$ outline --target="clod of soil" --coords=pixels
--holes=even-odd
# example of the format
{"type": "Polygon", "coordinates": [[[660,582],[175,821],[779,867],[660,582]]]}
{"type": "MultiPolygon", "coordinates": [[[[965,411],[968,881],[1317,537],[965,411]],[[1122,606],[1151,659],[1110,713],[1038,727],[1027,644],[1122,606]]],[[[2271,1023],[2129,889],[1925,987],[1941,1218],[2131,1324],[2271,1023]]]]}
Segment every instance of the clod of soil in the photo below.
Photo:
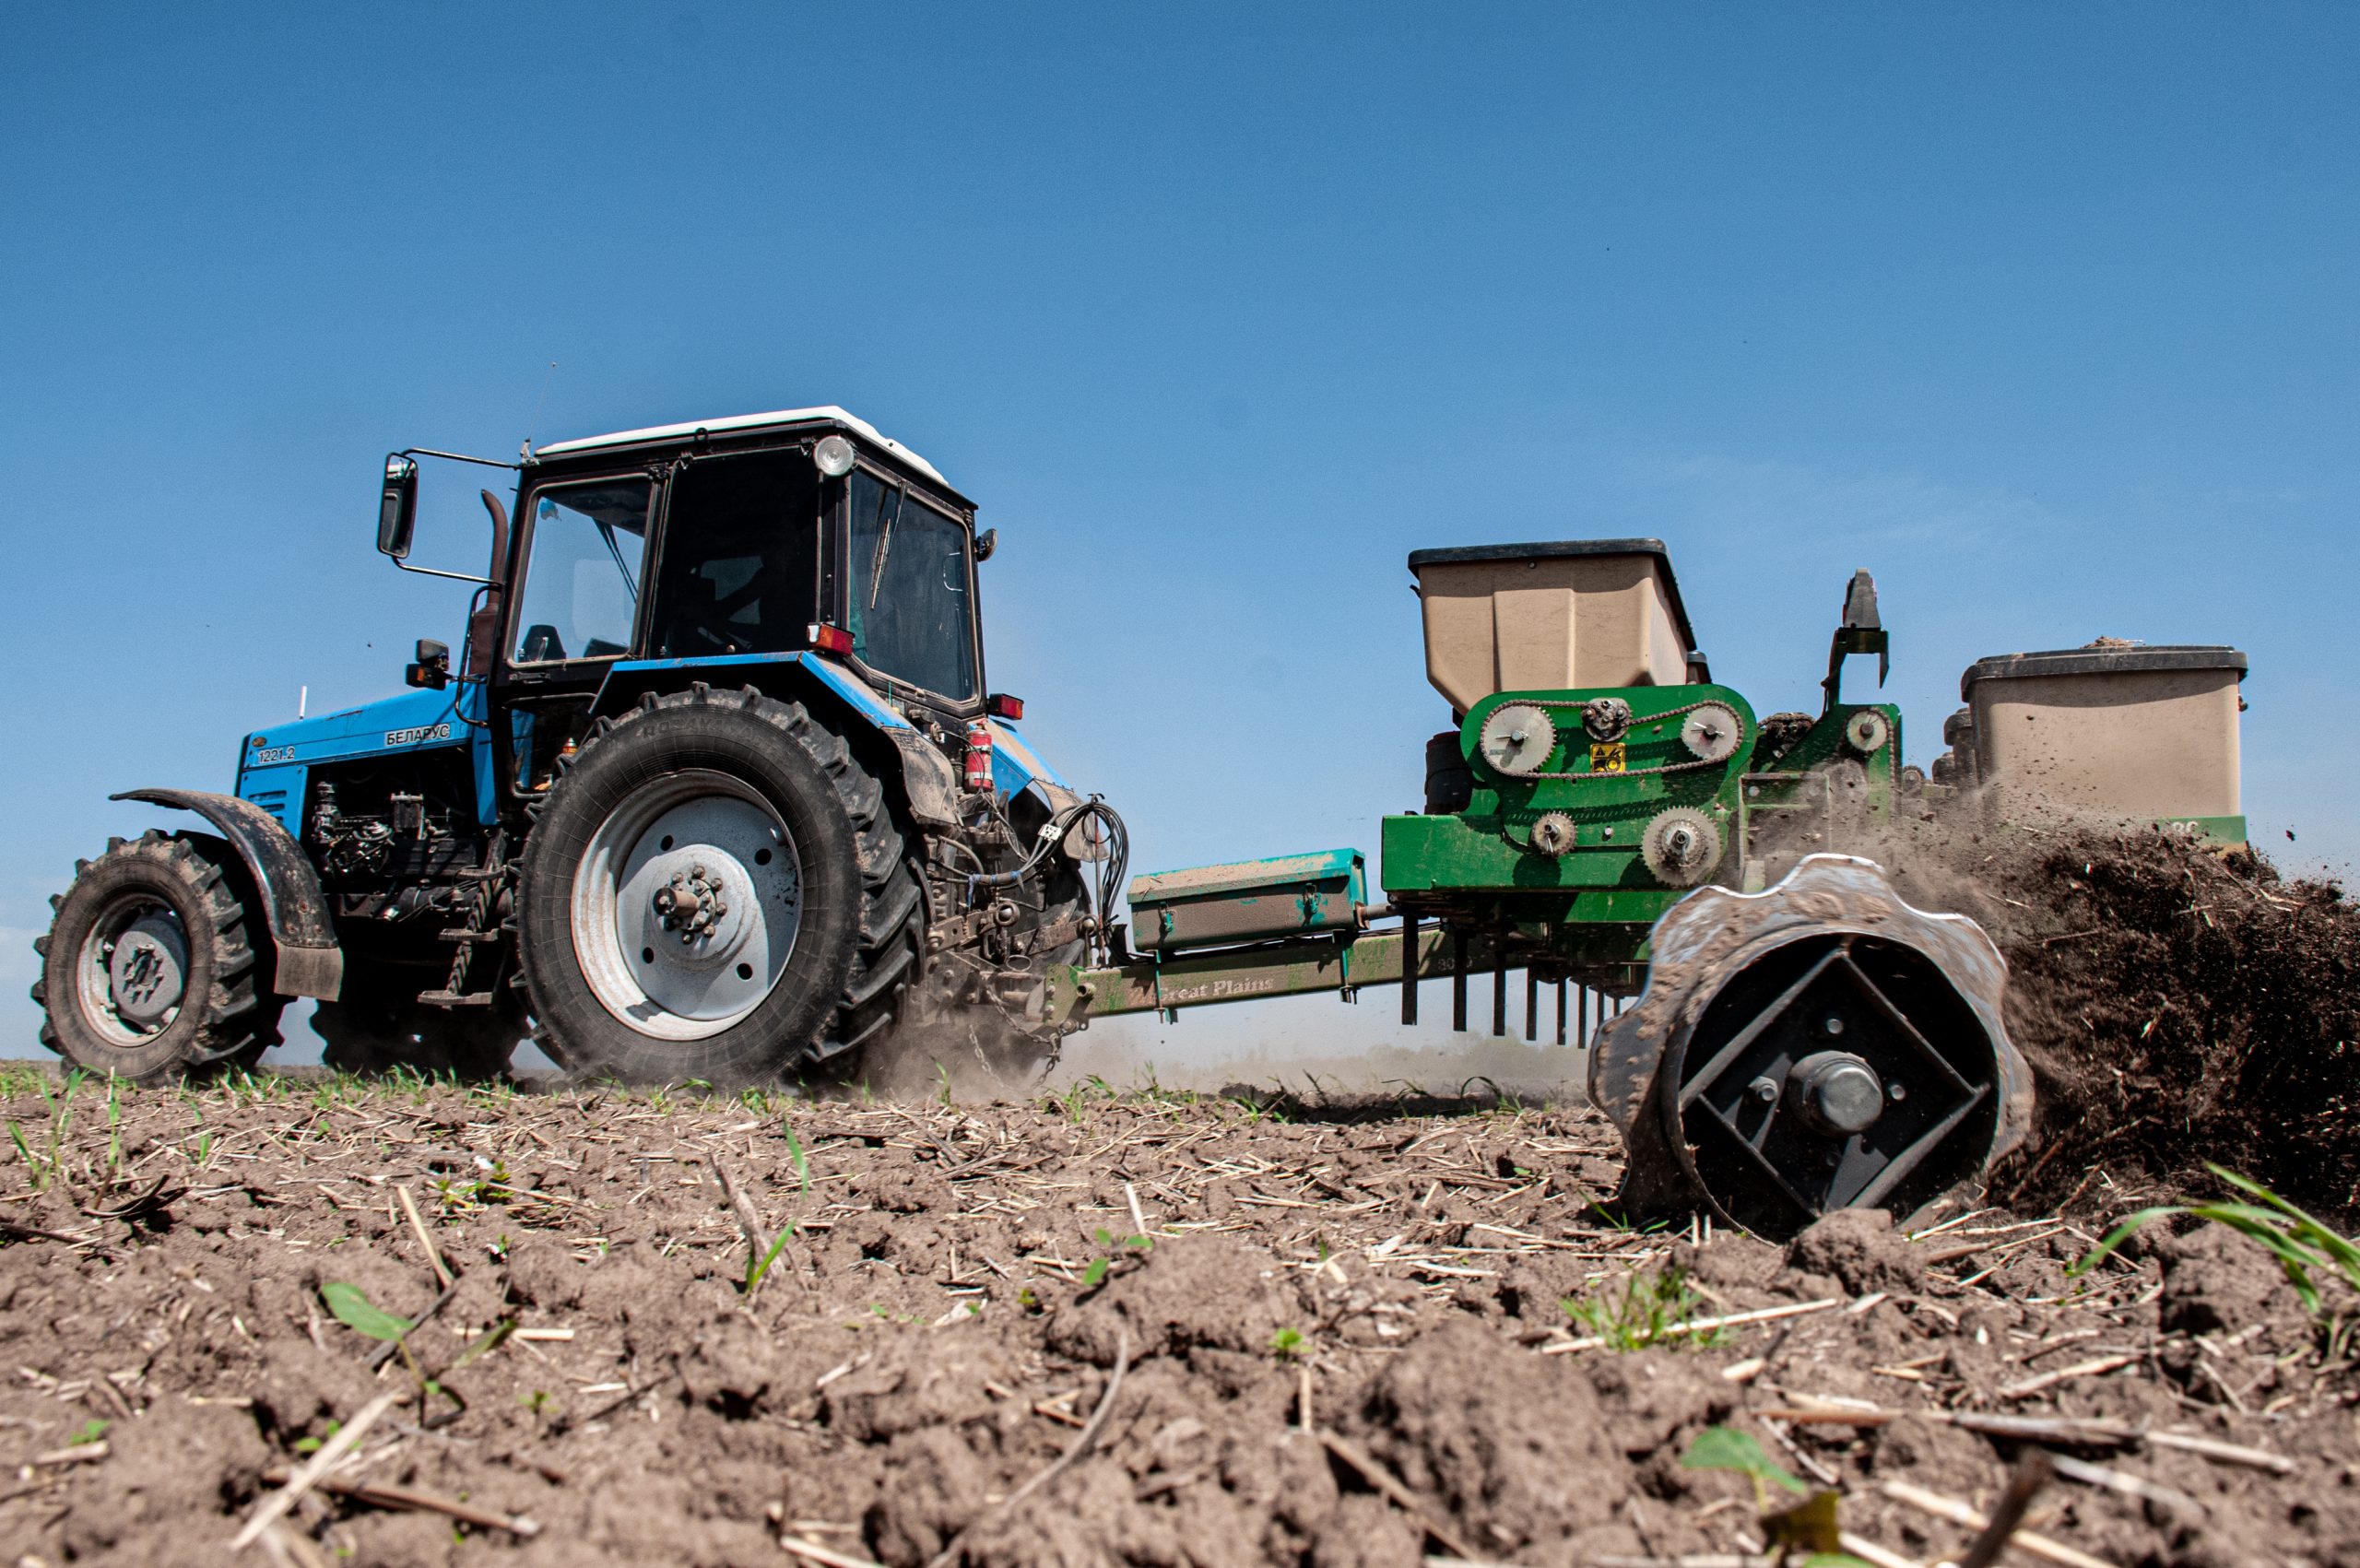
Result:
{"type": "Polygon", "coordinates": [[[327,1491],[313,1491],[248,1555],[301,1563],[808,1563],[807,1546],[855,1562],[1257,1564],[1413,1568],[1434,1552],[1532,1566],[1745,1549],[1760,1537],[1749,1482],[1679,1462],[1708,1425],[1751,1432],[1780,1465],[1841,1491],[1844,1527],[1909,1562],[1958,1556],[1970,1535],[1882,1490],[1898,1482],[1988,1506],[2008,1475],[2014,1446],[1957,1424],[1990,1416],[2098,1418],[2268,1451],[2241,1464],[2135,1436],[2071,1450],[2149,1488],[2144,1496],[2061,1480],[2036,1503],[2033,1528],[2118,1564],[2360,1561],[2360,1462],[2351,1377],[2260,1253],[2225,1235],[2156,1240],[2073,1284],[2088,1227],[1958,1207],[1921,1241],[1857,1216],[1823,1223],[1783,1252],[1743,1237],[1633,1233],[1602,1224],[1590,1199],[1615,1181],[1611,1133],[1587,1111],[1284,1123],[1230,1102],[1172,1097],[1067,1105],[823,1105],[263,1081],[124,1094],[114,1127],[84,1094],[49,1163],[51,1111],[17,1073],[6,1104],[37,1159],[0,1167],[0,1537],[20,1561],[172,1563],[219,1559],[243,1519],[378,1395],[402,1395],[327,1491]],[[1618,1299],[1633,1275],[1665,1278],[1686,1318],[1790,1307],[1833,1294],[1840,1304],[1621,1353],[1574,1348],[1564,1301],[1618,1299]],[[436,1396],[323,1300],[334,1282],[420,1325],[406,1344],[436,1396]],[[749,1195],[762,1231],[795,1230],[757,1290],[721,1168],[749,1195]],[[467,1521],[353,1495],[354,1486],[397,1487],[469,1512],[467,1521]],[[790,1120],[811,1161],[807,1187],[780,1129],[790,1120]],[[503,1321],[517,1332],[464,1365],[462,1356],[503,1321]],[[419,1231],[457,1278],[445,1297],[419,1231]]]}
{"type": "Polygon", "coordinates": [[[2050,1206],[2086,1185],[2101,1169],[2118,1184],[2142,1173],[2168,1190],[2220,1192],[2202,1165],[2221,1161],[2325,1216],[2360,1223],[2360,914],[2334,883],[2281,880],[2266,860],[2248,851],[2213,851],[2175,833],[2083,830],[2054,835],[2021,831],[1946,846],[1964,894],[1953,903],[1984,923],[2010,961],[2010,1032],[2034,1064],[2040,1106],[2036,1134],[1994,1185],[2017,1204],[2050,1206]]]}

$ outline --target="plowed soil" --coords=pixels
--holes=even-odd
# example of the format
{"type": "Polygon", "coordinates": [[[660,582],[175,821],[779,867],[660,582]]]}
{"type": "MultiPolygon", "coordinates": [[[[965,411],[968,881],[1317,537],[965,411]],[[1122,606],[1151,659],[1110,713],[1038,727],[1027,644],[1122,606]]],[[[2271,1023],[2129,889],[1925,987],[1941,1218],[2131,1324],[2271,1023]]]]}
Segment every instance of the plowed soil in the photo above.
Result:
{"type": "Polygon", "coordinates": [[[112,1126],[102,1086],[84,1085],[50,1164],[56,1114],[20,1071],[6,1102],[32,1157],[0,1165],[0,1539],[15,1563],[225,1562],[242,1525],[391,1394],[353,1450],[242,1554],[285,1562],[1415,1564],[1437,1557],[1541,1565],[1758,1550],[1764,1530],[1746,1479],[1680,1464],[1700,1431],[1734,1426],[1788,1470],[1837,1491],[1849,1549],[1885,1562],[1956,1559],[1974,1533],[1936,1510],[1993,1503],[2018,1447],[1971,1429],[1998,1416],[2122,1423],[2033,1429],[2077,1468],[2036,1495],[2027,1522],[2058,1562],[2360,1562],[2360,1476],[2351,1374],[2251,1244],[2209,1229],[2067,1279],[2112,1192],[2099,1181],[2070,1220],[1959,1207],[1913,1242],[1870,1216],[1838,1216],[1783,1251],[1743,1237],[1630,1233],[1592,1204],[1616,1184],[1613,1138],[1589,1112],[1481,1110],[1414,1117],[1282,1119],[1233,1102],[1167,1097],[960,1106],[820,1104],[269,1080],[123,1094],[112,1126]],[[1656,1324],[1788,1307],[1791,1314],[1629,1350],[1588,1343],[1564,1306],[1685,1270],[1656,1324]],[[322,1297],[339,1282],[419,1326],[388,1361],[322,1297]],[[765,1234],[795,1226],[766,1278],[747,1292],[748,1240],[724,1172],[765,1234]],[[463,1351],[503,1321],[518,1330],[464,1366],[463,1351]]]}
{"type": "Polygon", "coordinates": [[[1977,834],[1960,830],[1956,815],[1894,829],[1871,850],[1913,903],[1974,916],[2009,961],[2008,1029],[2034,1065],[2039,1102],[2035,1133],[2013,1165],[1996,1173],[1994,1188],[2012,1203],[2048,1208],[2089,1192],[2100,1180],[2166,1193],[2218,1192],[2206,1162],[2229,1164],[2347,1228],[2360,1223],[2360,913],[2333,881],[2283,879],[2264,856],[2154,831],[2060,823],[1977,834]]]}

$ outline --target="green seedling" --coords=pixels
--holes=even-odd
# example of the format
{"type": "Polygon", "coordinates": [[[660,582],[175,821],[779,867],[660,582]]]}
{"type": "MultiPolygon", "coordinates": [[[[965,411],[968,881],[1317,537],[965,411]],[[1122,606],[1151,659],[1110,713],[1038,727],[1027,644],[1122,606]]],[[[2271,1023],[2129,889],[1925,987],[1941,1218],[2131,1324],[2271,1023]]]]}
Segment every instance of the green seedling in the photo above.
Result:
{"type": "Polygon", "coordinates": [[[2084,1275],[2145,1225],[2156,1220],[2182,1214],[2225,1226],[2257,1243],[2275,1257],[2307,1311],[2340,1342],[2343,1326],[2331,1319],[2314,1273],[2338,1278],[2354,1291],[2360,1292],[2360,1246],[2256,1181],[2216,1164],[2206,1167],[2225,1185],[2260,1201],[2256,1204],[2229,1201],[2148,1208],[2133,1213],[2118,1224],[2091,1253],[2071,1267],[2069,1276],[2084,1275]]]}
{"type": "Polygon", "coordinates": [[[478,1177],[440,1180],[434,1184],[439,1202],[445,1216],[473,1213],[491,1205],[507,1203],[513,1195],[503,1161],[495,1161],[478,1177]]]}
{"type": "MultiPolygon", "coordinates": [[[[796,1222],[791,1219],[785,1221],[765,1253],[758,1258],[753,1256],[750,1248],[742,1294],[750,1297],[796,1230],[796,1222]]],[[[789,1125],[782,1121],[782,1136],[786,1142],[799,1175],[798,1200],[808,1195],[811,1185],[808,1161],[804,1149],[789,1125]]]]}
{"type": "Polygon", "coordinates": [[[1683,1468],[1731,1470],[1744,1475],[1752,1486],[1756,1508],[1767,1542],[1781,1562],[1799,1561],[1802,1568],[1869,1568],[1839,1550],[1838,1494],[1831,1490],[1811,1493],[1802,1481],[1770,1459],[1755,1437],[1728,1426],[1714,1426],[1700,1432],[1680,1461],[1683,1468]],[[1770,1486],[1775,1485],[1805,1500],[1776,1512],[1771,1507],[1770,1486]]]}
{"type": "Polygon", "coordinates": [[[324,1446],[325,1441],[334,1437],[340,1430],[343,1422],[332,1418],[326,1421],[324,1434],[316,1436],[308,1435],[299,1439],[291,1445],[295,1452],[307,1454],[315,1452],[324,1446]]]}
{"type": "Polygon", "coordinates": [[[1105,1279],[1120,1249],[1130,1248],[1143,1252],[1152,1250],[1154,1238],[1142,1234],[1133,1234],[1117,1238],[1102,1226],[1095,1231],[1095,1236],[1101,1246],[1111,1250],[1093,1259],[1084,1271],[1081,1281],[1085,1289],[1093,1289],[1105,1279]]]}
{"type": "Polygon", "coordinates": [[[29,1173],[34,1192],[43,1191],[48,1182],[44,1167],[30,1147],[20,1125],[12,1118],[6,1124],[11,1139],[29,1173]]]}
{"type": "Polygon", "coordinates": [[[1566,1299],[1560,1303],[1573,1322],[1611,1350],[1628,1352],[1661,1342],[1671,1348],[1705,1348],[1720,1344],[1726,1338],[1722,1331],[1666,1337],[1667,1330],[1695,1316],[1705,1303],[1687,1283],[1685,1270],[1671,1266],[1653,1274],[1633,1273],[1625,1277],[1619,1291],[1610,1289],[1584,1300],[1566,1299]]]}
{"type": "Polygon", "coordinates": [[[338,1321],[374,1340],[400,1342],[416,1326],[414,1322],[384,1311],[372,1303],[360,1287],[344,1281],[332,1281],[321,1286],[322,1302],[338,1321]]]}
{"type": "Polygon", "coordinates": [[[1116,1098],[1115,1092],[1101,1076],[1093,1074],[1075,1082],[1060,1094],[1051,1096],[1051,1102],[1060,1109],[1068,1121],[1078,1124],[1084,1119],[1086,1110],[1093,1101],[1111,1101],[1116,1098]]]}
{"type": "Polygon", "coordinates": [[[12,1119],[8,1124],[11,1139],[28,1169],[33,1190],[40,1193],[61,1180],[64,1174],[64,1145],[72,1126],[74,1098],[86,1073],[77,1068],[66,1074],[62,1093],[53,1093],[43,1077],[36,1079],[35,1086],[48,1114],[49,1124],[44,1152],[34,1150],[19,1125],[12,1119]]]}
{"type": "Polygon", "coordinates": [[[451,1372],[459,1371],[498,1347],[517,1328],[517,1321],[513,1317],[502,1319],[466,1346],[447,1370],[451,1372]]]}
{"type": "Polygon", "coordinates": [[[107,1118],[109,1130],[106,1185],[110,1191],[119,1183],[122,1168],[120,1080],[111,1071],[108,1076],[107,1118]]]}
{"type": "MultiPolygon", "coordinates": [[[[395,1344],[419,1390],[421,1424],[430,1428],[442,1424],[466,1409],[466,1401],[454,1390],[423,1373],[406,1338],[418,1325],[377,1307],[358,1286],[343,1281],[331,1281],[321,1287],[322,1301],[338,1321],[372,1338],[395,1344]],[[425,1415],[429,1402],[438,1397],[449,1400],[456,1410],[429,1421],[425,1415]]],[[[515,1326],[513,1320],[504,1320],[469,1345],[453,1367],[462,1366],[500,1343],[515,1326]]]]}
{"type": "Polygon", "coordinates": [[[1457,1098],[1463,1102],[1470,1102],[1473,1098],[1468,1092],[1470,1086],[1480,1083],[1488,1086],[1492,1091],[1493,1107],[1516,1115],[1525,1109],[1520,1098],[1504,1090],[1491,1076],[1478,1074],[1466,1079],[1458,1088],[1457,1098]]]}
{"type": "Polygon", "coordinates": [[[1713,1426],[1699,1432],[1681,1460],[1682,1468],[1732,1470],[1745,1475],[1754,1487],[1757,1512],[1769,1512],[1769,1484],[1775,1484],[1799,1496],[1807,1493],[1805,1483],[1769,1458],[1758,1440],[1748,1433],[1727,1426],[1713,1426]]]}
{"type": "Polygon", "coordinates": [[[95,1443],[103,1438],[111,1423],[103,1419],[92,1418],[69,1437],[67,1446],[75,1447],[95,1443]]]}
{"type": "Polygon", "coordinates": [[[1283,1326],[1275,1333],[1270,1343],[1271,1350],[1280,1358],[1292,1360],[1304,1353],[1307,1338],[1301,1331],[1292,1326],[1283,1326]]]}

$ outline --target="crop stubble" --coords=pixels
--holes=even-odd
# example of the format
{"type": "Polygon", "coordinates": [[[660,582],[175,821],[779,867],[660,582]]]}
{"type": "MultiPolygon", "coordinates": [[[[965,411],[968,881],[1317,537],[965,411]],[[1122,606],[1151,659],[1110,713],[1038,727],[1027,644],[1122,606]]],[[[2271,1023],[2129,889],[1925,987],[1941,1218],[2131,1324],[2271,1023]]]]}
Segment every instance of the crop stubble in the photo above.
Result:
{"type": "MultiPolygon", "coordinates": [[[[124,1094],[119,1128],[84,1118],[65,1141],[62,1181],[35,1195],[12,1167],[0,1257],[0,1538],[44,1562],[213,1561],[283,1476],[380,1394],[405,1395],[251,1552],[299,1562],[826,1562],[1416,1563],[1427,1550],[1534,1564],[1743,1550],[1755,1526],[1745,1482],[1677,1464],[1696,1432],[1723,1421],[1757,1433],[1783,1463],[1843,1489],[1846,1529],[1910,1561],[1957,1556],[1973,1531],[1934,1516],[1921,1493],[1988,1508],[2003,1489],[2015,1444],[1968,1430],[1978,1419],[2071,1417],[2268,1450],[2288,1473],[2085,1428],[2065,1451],[2122,1485],[2059,1481],[2034,1503],[2029,1527],[2110,1562],[2360,1561],[2360,1502],[2349,1368],[2323,1367],[2310,1324],[2262,1260],[2216,1233],[2158,1241],[2075,1289],[2063,1271],[2090,1244],[2084,1224],[1963,1208],[1915,1244],[1856,1215],[1822,1226],[1784,1253],[1747,1238],[1633,1234],[1594,1207],[1617,1176],[1611,1129],[1587,1111],[1280,1120],[1233,1102],[1171,1096],[993,1105],[796,1103],[271,1082],[124,1094]],[[1688,1270],[1691,1317],[1835,1303],[1629,1353],[1579,1348],[1560,1303],[1674,1265],[1688,1270]],[[466,1401],[457,1420],[422,1424],[408,1371],[322,1307],[319,1287],[343,1279],[405,1317],[445,1303],[408,1340],[419,1366],[466,1401]],[[717,1178],[726,1169],[764,1233],[796,1226],[753,1296],[744,1296],[749,1229],[717,1178]],[[520,1330],[469,1366],[444,1373],[466,1346],[507,1316],[520,1330]],[[1088,1451],[1026,1492],[1095,1421],[1088,1451]],[[786,1117],[810,1161],[808,1189],[779,1127],[786,1117]],[[478,1521],[396,1505],[424,1496],[478,1521]],[[446,1297],[420,1234],[456,1276],[446,1297]]],[[[42,1102],[18,1091],[8,1114],[42,1126],[42,1102]]]]}

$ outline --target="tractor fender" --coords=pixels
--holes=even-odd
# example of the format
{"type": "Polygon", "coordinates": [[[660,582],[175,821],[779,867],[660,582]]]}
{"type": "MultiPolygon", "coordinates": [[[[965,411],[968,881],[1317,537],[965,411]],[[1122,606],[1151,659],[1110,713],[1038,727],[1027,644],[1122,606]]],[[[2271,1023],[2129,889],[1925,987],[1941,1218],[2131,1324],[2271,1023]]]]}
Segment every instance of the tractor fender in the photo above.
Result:
{"type": "Polygon", "coordinates": [[[813,702],[849,740],[868,733],[891,744],[890,764],[911,819],[923,827],[941,829],[957,825],[960,782],[955,767],[932,742],[854,671],[804,653],[703,658],[622,661],[613,666],[592,703],[591,713],[602,716],[619,713],[644,691],[674,690],[688,678],[714,685],[752,684],[771,696],[813,702]]]}
{"type": "Polygon", "coordinates": [[[275,971],[270,989],[279,995],[333,1000],[338,997],[344,964],[317,873],[298,843],[275,817],[251,802],[228,794],[153,787],[112,795],[113,801],[135,801],[195,812],[218,830],[238,853],[259,891],[275,956],[275,971]]]}

